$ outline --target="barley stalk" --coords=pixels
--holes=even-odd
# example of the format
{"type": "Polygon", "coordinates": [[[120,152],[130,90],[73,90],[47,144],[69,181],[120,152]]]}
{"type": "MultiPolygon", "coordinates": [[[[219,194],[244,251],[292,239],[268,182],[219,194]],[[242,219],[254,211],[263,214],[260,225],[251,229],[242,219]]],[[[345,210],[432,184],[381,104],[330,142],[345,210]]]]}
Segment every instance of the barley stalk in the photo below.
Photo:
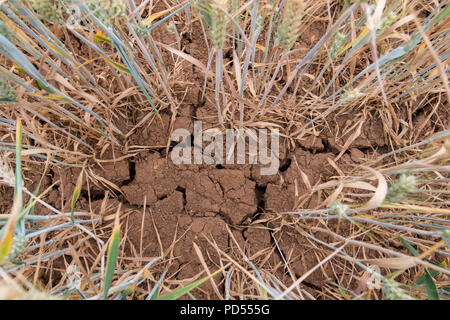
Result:
{"type": "Polygon", "coordinates": [[[111,27],[111,20],[117,18],[121,18],[125,17],[126,13],[126,3],[122,0],[103,0],[97,1],[93,0],[89,0],[88,6],[94,16],[98,19],[104,24],[109,27],[111,27]]]}
{"type": "Polygon", "coordinates": [[[126,13],[126,6],[124,1],[122,0],[103,0],[101,1],[100,1],[102,8],[110,19],[124,17],[126,13]]]}
{"type": "Polygon", "coordinates": [[[217,0],[213,1],[203,0],[197,0],[196,5],[197,9],[202,16],[209,27],[209,31],[212,43],[216,49],[222,49],[226,41],[226,37],[227,29],[229,23],[229,19],[225,13],[230,11],[230,0],[217,0]]]}
{"type": "Polygon", "coordinates": [[[389,11],[388,13],[381,21],[377,26],[376,29],[376,34],[378,35],[380,34],[390,26],[398,20],[398,16],[392,11],[389,11]]]}
{"type": "Polygon", "coordinates": [[[395,181],[389,188],[385,200],[391,202],[398,202],[404,199],[412,192],[416,190],[417,182],[417,178],[414,176],[409,176],[403,173],[397,181],[395,181]]]}
{"type": "Polygon", "coordinates": [[[10,261],[14,261],[25,249],[28,243],[28,239],[25,237],[25,233],[21,232],[17,232],[19,233],[16,233],[13,239],[13,244],[9,254],[8,259],[10,261]]]}
{"type": "Polygon", "coordinates": [[[63,19],[60,7],[50,0],[31,0],[31,2],[32,8],[46,20],[49,22],[54,23],[62,23],[63,19]]]}
{"type": "Polygon", "coordinates": [[[339,216],[339,217],[343,217],[347,216],[347,212],[348,212],[350,208],[348,205],[344,204],[341,203],[337,201],[334,201],[331,203],[329,208],[331,212],[339,216]]]}
{"type": "Polygon", "coordinates": [[[389,279],[385,279],[383,282],[383,291],[387,299],[392,300],[415,300],[414,298],[407,294],[405,290],[401,288],[401,284],[393,280],[389,279]]]}
{"type": "Polygon", "coordinates": [[[283,10],[281,23],[279,25],[277,30],[276,37],[279,41],[281,46],[286,52],[290,50],[293,46],[300,34],[301,22],[301,16],[302,18],[304,8],[302,0],[288,0],[285,5],[283,10]]]}
{"type": "Polygon", "coordinates": [[[340,32],[339,31],[336,35],[331,47],[330,51],[330,55],[333,59],[337,57],[339,52],[343,46],[345,42],[346,35],[340,32]]]}

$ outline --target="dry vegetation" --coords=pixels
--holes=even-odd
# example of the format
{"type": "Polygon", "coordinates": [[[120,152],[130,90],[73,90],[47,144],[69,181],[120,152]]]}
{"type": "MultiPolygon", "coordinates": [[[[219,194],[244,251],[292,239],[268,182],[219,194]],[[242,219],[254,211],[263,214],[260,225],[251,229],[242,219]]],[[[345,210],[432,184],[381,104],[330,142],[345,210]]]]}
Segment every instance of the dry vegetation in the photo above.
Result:
{"type": "Polygon", "coordinates": [[[449,2],[434,0],[245,0],[98,0],[12,0],[0,2],[0,228],[0,298],[141,299],[439,299],[449,299],[450,212],[449,191],[450,132],[449,128],[449,2]],[[225,248],[212,232],[200,232],[197,237],[184,241],[187,230],[172,236],[169,246],[157,225],[151,198],[134,205],[127,200],[126,187],[148,174],[138,168],[150,152],[157,151],[164,159],[171,145],[168,133],[197,117],[213,128],[279,128],[287,167],[271,182],[256,180],[252,193],[264,192],[257,213],[248,221],[224,220],[225,248]],[[177,247],[183,241],[201,268],[190,270],[188,264],[177,263],[177,247]],[[156,255],[145,255],[147,232],[155,239],[156,255]],[[147,229],[130,227],[138,213],[147,218],[147,229]],[[119,172],[119,164],[125,163],[125,174],[114,180],[104,171],[119,172]],[[267,242],[258,242],[257,233],[262,232],[267,242]],[[277,193],[273,191],[277,183],[286,187],[277,193]],[[287,251],[287,242],[298,246],[287,251]],[[284,200],[290,205],[276,207],[284,200]],[[310,158],[311,166],[301,159],[310,158]]]}

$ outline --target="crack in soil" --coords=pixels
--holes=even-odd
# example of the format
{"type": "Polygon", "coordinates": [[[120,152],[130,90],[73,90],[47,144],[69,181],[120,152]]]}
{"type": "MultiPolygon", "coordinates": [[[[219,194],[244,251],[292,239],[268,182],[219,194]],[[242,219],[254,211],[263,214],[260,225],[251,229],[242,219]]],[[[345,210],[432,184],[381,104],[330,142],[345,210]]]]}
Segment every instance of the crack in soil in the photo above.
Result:
{"type": "Polygon", "coordinates": [[[134,157],[133,157],[129,160],[128,161],[129,177],[130,178],[123,181],[119,184],[119,187],[122,187],[131,184],[134,180],[136,176],[136,163],[134,157]]]}

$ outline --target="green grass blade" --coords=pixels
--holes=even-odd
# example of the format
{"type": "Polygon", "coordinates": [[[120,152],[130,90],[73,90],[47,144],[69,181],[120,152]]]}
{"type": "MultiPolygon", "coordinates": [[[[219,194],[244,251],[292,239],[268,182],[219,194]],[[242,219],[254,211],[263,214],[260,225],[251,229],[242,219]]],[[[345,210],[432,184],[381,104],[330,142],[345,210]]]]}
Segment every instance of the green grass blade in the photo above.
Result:
{"type": "Polygon", "coordinates": [[[428,299],[429,300],[439,300],[439,294],[437,290],[436,284],[430,272],[426,267],[425,270],[425,276],[424,274],[425,279],[425,283],[428,299]]]}
{"type": "Polygon", "coordinates": [[[75,206],[79,198],[81,192],[83,177],[83,170],[81,170],[80,174],[77,180],[77,181],[72,198],[71,205],[71,220],[73,224],[74,222],[74,212],[75,206]]]}
{"type": "Polygon", "coordinates": [[[178,289],[159,298],[156,300],[175,300],[186,294],[189,294],[190,292],[191,291],[199,286],[225,269],[225,267],[223,267],[210,275],[198,280],[193,282],[186,286],[178,289]]]}
{"type": "Polygon", "coordinates": [[[412,254],[417,257],[418,255],[419,257],[419,254],[416,249],[411,246],[403,237],[399,235],[398,237],[399,239],[402,243],[411,253],[412,254]]]}
{"type": "Polygon", "coordinates": [[[20,212],[18,202],[18,198],[16,195],[14,202],[11,215],[6,226],[2,229],[3,233],[0,239],[0,266],[8,257],[10,252],[13,245],[14,235],[15,230],[16,226],[17,217],[20,212]]]}
{"type": "Polygon", "coordinates": [[[121,238],[121,234],[119,221],[120,205],[116,214],[116,219],[114,228],[112,236],[109,243],[107,261],[106,265],[106,269],[104,283],[104,293],[103,298],[107,300],[109,290],[115,271],[116,264],[119,251],[120,242],[121,238]]]}
{"type": "MultiPolygon", "coordinates": [[[[426,275],[424,275],[417,279],[416,284],[420,285],[424,283],[425,281],[426,275]]],[[[439,271],[433,270],[429,270],[430,275],[434,278],[435,276],[439,274],[439,271]]],[[[447,268],[447,265],[444,260],[442,263],[436,265],[443,268],[447,268]]]]}
{"type": "MultiPolygon", "coordinates": [[[[427,268],[423,268],[425,273],[422,280],[424,280],[428,298],[428,300],[439,300],[439,296],[435,282],[433,278],[433,276],[427,268]]],[[[399,239],[412,254],[417,257],[419,254],[416,249],[413,248],[404,238],[399,235],[399,239]]]]}

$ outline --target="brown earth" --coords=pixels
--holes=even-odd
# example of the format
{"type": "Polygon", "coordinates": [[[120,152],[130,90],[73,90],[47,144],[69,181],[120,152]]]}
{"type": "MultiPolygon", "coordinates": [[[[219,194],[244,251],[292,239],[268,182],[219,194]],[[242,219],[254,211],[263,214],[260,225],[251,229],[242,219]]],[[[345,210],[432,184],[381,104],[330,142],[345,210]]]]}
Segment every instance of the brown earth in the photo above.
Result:
{"type": "MultiPolygon", "coordinates": [[[[94,172],[117,186],[119,190],[115,192],[117,199],[111,198],[109,206],[116,208],[120,201],[125,209],[132,211],[123,227],[128,239],[126,252],[131,256],[137,255],[142,258],[156,257],[162,254],[172,256],[170,267],[171,275],[176,279],[190,279],[204,270],[193,247],[194,243],[199,246],[208,266],[212,269],[220,265],[217,250],[210,245],[204,236],[214,241],[218,248],[238,260],[242,259],[241,250],[268,269],[274,269],[278,278],[291,281],[284,267],[280,267],[282,256],[289,261],[290,268],[297,278],[316,265],[320,261],[306,238],[280,222],[277,213],[291,211],[298,207],[313,208],[320,206],[324,196],[301,197],[308,194],[308,188],[323,182],[338,174],[328,161],[336,157],[339,147],[330,147],[329,139],[324,145],[321,139],[318,144],[309,138],[290,151],[283,147],[280,171],[274,176],[261,176],[259,165],[174,165],[166,153],[166,148],[159,148],[140,153],[132,158],[114,162],[108,162],[94,168],[94,172]],[[271,221],[273,229],[265,227],[260,221],[271,221]],[[274,248],[274,238],[278,241],[280,250],[274,248]],[[231,236],[229,230],[237,242],[239,250],[231,236]]],[[[44,200],[58,207],[62,205],[68,210],[80,169],[57,168],[53,173],[52,181],[61,181],[44,200]]],[[[132,138],[139,145],[167,145],[168,126],[156,122],[150,128],[135,134],[132,138]]],[[[104,195],[104,186],[91,184],[88,195],[86,182],[77,209],[98,211],[104,195]],[[89,197],[92,202],[89,207],[89,197]]],[[[342,171],[348,171],[364,157],[371,157],[372,153],[353,147],[336,162],[342,171]]],[[[320,298],[319,290],[329,279],[323,274],[330,272],[326,264],[324,268],[317,270],[305,282],[312,294],[320,298]]],[[[197,298],[217,298],[210,283],[203,284],[197,298]]],[[[112,152],[105,153],[103,160],[112,159],[112,152]]],[[[354,143],[367,147],[364,138],[354,143]]],[[[115,157],[123,155],[120,151],[114,151],[115,157]]],[[[372,142],[375,149],[380,138],[372,142]]],[[[169,117],[163,114],[163,119],[168,123],[169,117]]]]}

